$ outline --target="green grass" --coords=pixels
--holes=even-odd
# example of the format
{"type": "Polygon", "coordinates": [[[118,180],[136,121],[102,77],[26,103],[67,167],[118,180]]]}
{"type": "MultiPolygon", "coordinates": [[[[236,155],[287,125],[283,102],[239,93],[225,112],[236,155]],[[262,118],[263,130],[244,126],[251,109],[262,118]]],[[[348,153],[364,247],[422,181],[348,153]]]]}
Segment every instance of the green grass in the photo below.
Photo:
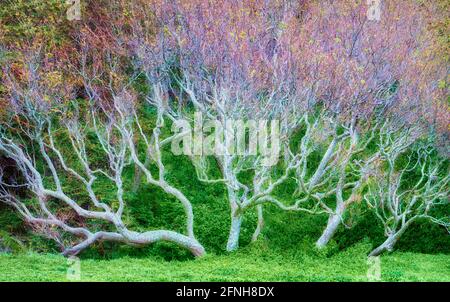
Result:
{"type": "MultiPolygon", "coordinates": [[[[366,253],[370,246],[364,242],[330,256],[319,253],[289,255],[273,254],[264,255],[260,249],[246,248],[239,252],[227,255],[210,255],[201,259],[182,261],[165,261],[157,257],[137,258],[128,257],[116,258],[111,260],[81,259],[81,281],[238,281],[359,281],[368,281],[367,274],[369,266],[367,260],[366,253]]],[[[402,252],[396,252],[381,257],[381,281],[450,281],[450,256],[441,254],[432,255],[402,252]]],[[[31,254],[0,255],[0,281],[69,281],[66,274],[70,264],[64,257],[52,254],[31,254]]]]}

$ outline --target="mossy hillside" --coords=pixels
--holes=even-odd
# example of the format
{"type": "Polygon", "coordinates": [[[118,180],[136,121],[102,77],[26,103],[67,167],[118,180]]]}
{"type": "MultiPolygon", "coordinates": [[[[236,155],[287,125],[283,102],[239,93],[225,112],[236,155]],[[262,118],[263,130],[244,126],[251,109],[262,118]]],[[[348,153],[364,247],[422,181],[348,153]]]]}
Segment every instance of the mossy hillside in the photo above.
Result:
{"type": "MultiPolygon", "coordinates": [[[[205,184],[197,179],[195,168],[187,156],[175,156],[170,150],[170,145],[164,149],[163,158],[167,172],[166,177],[168,182],[178,188],[192,201],[195,215],[195,232],[210,254],[223,254],[227,238],[230,219],[226,190],[223,184],[205,184]]],[[[125,197],[127,205],[124,215],[124,220],[131,230],[142,231],[163,228],[184,232],[185,220],[183,208],[179,202],[154,186],[149,186],[142,182],[135,193],[132,189],[135,173],[134,167],[128,167],[124,173],[125,197]]],[[[327,215],[313,215],[300,212],[285,212],[269,205],[264,208],[266,222],[262,237],[271,250],[295,254],[306,245],[312,246],[326,224],[327,215]]],[[[341,226],[331,245],[335,251],[343,250],[365,239],[374,247],[384,241],[383,230],[376,218],[362,202],[352,206],[345,218],[347,227],[341,226]]],[[[426,253],[450,253],[450,237],[444,228],[425,221],[419,221],[408,230],[399,242],[397,249],[403,251],[410,251],[426,253]]],[[[0,227],[3,233],[14,239],[3,241],[9,242],[13,250],[21,250],[11,242],[21,242],[20,246],[37,252],[59,252],[58,247],[51,241],[33,233],[9,207],[0,206],[0,227]]],[[[162,256],[166,259],[190,259],[190,253],[171,244],[161,243],[142,248],[136,248],[107,242],[98,244],[83,253],[81,257],[120,257],[124,255],[137,256],[162,256]]],[[[115,187],[107,178],[99,178],[96,182],[94,188],[101,200],[110,204],[113,208],[117,206],[115,187]]],[[[70,196],[85,206],[89,206],[89,200],[80,183],[70,177],[63,177],[63,186],[70,196]]],[[[105,158],[91,131],[88,135],[87,146],[92,164],[99,167],[106,165],[105,158]]],[[[247,212],[244,220],[241,237],[241,246],[247,246],[256,225],[256,210],[247,212]]],[[[274,193],[287,203],[295,201],[294,193],[296,188],[295,181],[289,180],[274,193]]],[[[62,152],[73,165],[77,166],[76,158],[65,138],[64,130],[60,129],[57,133],[62,152]]],[[[144,131],[148,133],[154,126],[154,112],[147,107],[140,114],[144,131]]],[[[318,165],[321,149],[319,148],[311,157],[311,169],[318,165]]],[[[209,166],[212,177],[220,177],[213,159],[209,159],[209,166]]],[[[94,228],[110,228],[101,221],[88,221],[88,225],[94,228]]],[[[162,135],[166,136],[170,135],[171,124],[167,123],[162,135]]],[[[139,145],[141,155],[145,154],[143,145],[139,145]]],[[[54,203],[55,210],[62,205],[54,203]]],[[[444,214],[449,208],[440,209],[444,214]]],[[[251,176],[243,174],[243,179],[251,176]]],[[[417,177],[412,173],[411,178],[417,177]]],[[[47,178],[50,186],[51,181],[47,178]]]]}
{"type": "MultiPolygon", "coordinates": [[[[367,274],[372,264],[366,256],[372,246],[367,242],[362,242],[334,255],[300,253],[286,257],[274,254],[261,243],[242,249],[238,252],[227,255],[209,255],[203,258],[189,261],[164,261],[158,257],[151,257],[139,258],[127,256],[121,256],[114,259],[81,259],[80,266],[80,281],[230,281],[234,282],[247,281],[253,282],[262,281],[369,281],[367,274]]],[[[448,273],[450,269],[447,255],[440,254],[429,255],[406,252],[398,252],[388,255],[383,255],[380,259],[380,265],[381,281],[450,281],[448,273]]],[[[59,281],[64,282],[71,281],[68,277],[68,270],[73,263],[61,256],[52,254],[32,254],[0,255],[0,281],[59,281]]]]}

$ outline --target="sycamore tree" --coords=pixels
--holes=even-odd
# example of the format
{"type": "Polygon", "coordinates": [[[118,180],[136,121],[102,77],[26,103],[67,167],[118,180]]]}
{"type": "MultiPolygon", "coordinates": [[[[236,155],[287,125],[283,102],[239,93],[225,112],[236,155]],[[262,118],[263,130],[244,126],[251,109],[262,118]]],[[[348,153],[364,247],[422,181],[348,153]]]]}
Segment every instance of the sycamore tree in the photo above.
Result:
{"type": "MultiPolygon", "coordinates": [[[[71,63],[66,61],[55,64],[54,58],[44,57],[37,51],[22,52],[21,68],[18,74],[5,67],[3,83],[7,87],[8,113],[0,126],[0,152],[14,162],[21,175],[14,179],[0,177],[0,200],[14,208],[34,230],[56,241],[62,248],[64,255],[75,255],[97,242],[104,241],[118,242],[135,246],[141,246],[160,241],[167,241],[187,249],[195,256],[205,255],[205,250],[195,237],[193,224],[194,216],[191,203],[182,192],[166,180],[166,171],[161,155],[162,146],[170,141],[172,137],[162,137],[161,133],[164,126],[164,111],[158,110],[155,119],[155,126],[150,129],[143,126],[137,113],[137,97],[121,69],[118,58],[107,50],[98,53],[87,41],[80,40],[79,62],[75,66],[86,90],[87,99],[82,102],[74,99],[74,90],[64,76],[64,72],[71,63]],[[145,174],[145,185],[158,188],[179,202],[184,209],[186,226],[184,232],[158,229],[141,232],[130,230],[127,226],[126,168],[134,164],[145,174]],[[143,164],[139,146],[143,144],[151,155],[152,164],[157,169],[151,169],[143,164]],[[99,181],[115,194],[111,196],[106,195],[104,189],[98,190],[99,181]]],[[[148,102],[160,102],[161,94],[155,89],[148,102]]]]}
{"type": "MultiPolygon", "coordinates": [[[[167,5],[163,11],[171,16],[162,27],[169,44],[169,56],[173,56],[175,65],[181,74],[173,74],[176,87],[205,121],[199,127],[209,135],[193,136],[193,148],[187,151],[193,162],[200,180],[211,183],[221,182],[226,186],[230,212],[230,229],[226,250],[231,251],[238,249],[243,216],[248,211],[256,211],[258,215],[257,227],[252,239],[257,240],[263,226],[263,204],[271,203],[285,210],[307,211],[313,213],[322,209],[305,197],[288,204],[277,198],[273,192],[291,178],[296,169],[302,164],[301,157],[289,147],[291,138],[299,127],[312,128],[308,106],[313,106],[314,94],[306,88],[296,88],[293,57],[288,45],[281,43],[284,30],[288,24],[298,22],[298,17],[295,13],[299,8],[299,3],[288,1],[273,3],[260,1],[250,4],[237,1],[228,1],[219,5],[194,1],[167,5]],[[212,178],[209,174],[208,158],[213,158],[219,169],[220,177],[212,178]],[[281,151],[285,154],[283,162],[279,162],[281,151]]],[[[189,113],[177,110],[175,114],[189,120],[189,113]]]]}
{"type": "MultiPolygon", "coordinates": [[[[227,250],[237,249],[243,213],[248,209],[257,208],[259,220],[254,240],[263,226],[262,205],[270,202],[285,210],[297,210],[329,214],[327,226],[317,242],[317,247],[325,247],[344,220],[349,206],[361,200],[369,166],[380,154],[376,151],[366,147],[377,140],[378,130],[387,123],[386,118],[394,111],[403,113],[396,116],[411,124],[420,117],[428,120],[439,81],[445,76],[445,71],[429,51],[432,40],[427,39],[427,26],[430,16],[429,8],[413,2],[403,3],[384,1],[381,20],[367,20],[367,4],[332,1],[318,3],[305,1],[282,1],[271,3],[260,1],[250,4],[231,1],[218,6],[198,1],[190,2],[177,1],[163,4],[160,41],[165,40],[163,54],[177,70],[172,73],[178,100],[187,99],[205,120],[212,122],[208,129],[219,127],[225,143],[206,155],[213,156],[221,171],[221,179],[209,179],[201,135],[197,150],[191,149],[189,153],[203,181],[224,183],[227,187],[231,213],[231,224],[227,250]],[[236,141],[245,140],[248,123],[239,124],[238,131],[228,124],[230,120],[234,122],[280,120],[279,137],[277,150],[272,150],[278,159],[278,150],[285,156],[280,165],[263,165],[265,158],[250,148],[234,152],[230,148],[236,141]],[[272,193],[293,176],[298,184],[295,204],[285,204],[272,193]],[[242,175],[250,171],[252,181],[242,181],[242,175]],[[296,135],[300,135],[300,144],[291,145],[296,135]],[[317,151],[321,157],[316,166],[317,151]]],[[[176,116],[190,116],[178,110],[176,116]]],[[[248,137],[257,137],[256,132],[249,132],[248,137]]],[[[144,54],[154,55],[156,51],[148,51],[144,54]]]]}
{"type": "Polygon", "coordinates": [[[0,132],[0,153],[16,163],[21,176],[14,179],[5,176],[1,182],[1,200],[15,208],[33,228],[56,240],[68,254],[75,254],[98,241],[117,241],[136,246],[163,240],[173,242],[201,257],[205,251],[195,237],[193,207],[182,191],[168,182],[161,152],[170,146],[175,154],[189,156],[199,180],[209,184],[221,183],[225,188],[230,211],[230,224],[227,251],[237,250],[244,214],[251,212],[258,214],[253,240],[258,238],[264,226],[264,206],[273,205],[285,211],[301,211],[328,216],[328,221],[316,245],[321,248],[327,245],[341,225],[346,225],[349,209],[366,200],[386,226],[388,241],[380,251],[391,247],[414,217],[431,217],[433,205],[441,202],[448,181],[427,148],[414,149],[415,141],[432,130],[442,138],[447,136],[448,67],[439,57],[444,44],[439,43],[442,14],[436,2],[383,0],[379,18],[369,15],[368,3],[345,1],[258,0],[249,2],[233,0],[214,3],[208,1],[117,0],[101,2],[87,1],[87,20],[75,26],[72,49],[51,54],[28,47],[14,51],[24,58],[21,63],[3,64],[1,102],[7,104],[0,132]],[[179,202],[184,209],[187,229],[182,233],[163,229],[141,232],[128,230],[126,189],[136,190],[141,186],[155,186],[179,202]],[[411,191],[403,191],[404,175],[413,168],[399,159],[415,149],[415,168],[422,167],[422,177],[411,191]],[[109,185],[116,194],[107,198],[96,189],[99,183],[109,185]],[[152,126],[143,122],[140,108],[152,108],[152,126]],[[131,181],[124,176],[129,168],[136,170],[131,181]],[[392,199],[412,206],[388,206],[392,199]],[[292,198],[282,198],[280,192],[291,193],[292,198]],[[69,187],[83,188],[77,195],[69,187]],[[173,135],[166,135],[170,126],[173,135]]]}
{"type": "MultiPolygon", "coordinates": [[[[303,191],[308,192],[329,170],[337,172],[337,177],[330,179],[334,187],[332,191],[320,193],[327,195],[334,194],[334,209],[327,209],[329,216],[327,225],[322,235],[317,242],[319,249],[327,244],[343,221],[348,208],[356,202],[361,201],[368,168],[379,155],[379,150],[366,148],[370,144],[379,140],[379,130],[387,125],[394,115],[398,126],[410,127],[416,123],[432,123],[437,96],[443,92],[438,85],[446,77],[446,68],[433,52],[434,38],[428,26],[434,16],[433,5],[424,6],[415,2],[382,1],[379,20],[368,19],[366,3],[355,3],[339,1],[329,1],[309,5],[308,10],[304,13],[301,27],[295,36],[299,37],[295,46],[298,52],[301,68],[299,73],[318,80],[316,97],[332,112],[336,113],[337,124],[336,132],[332,137],[328,149],[308,185],[302,185],[303,191]],[[306,43],[309,47],[301,47],[306,43]]],[[[304,177],[299,177],[299,182],[305,184],[304,177]]]]}
{"type": "Polygon", "coordinates": [[[378,145],[380,154],[379,161],[371,173],[368,190],[364,197],[368,205],[374,212],[384,228],[386,240],[371,252],[369,256],[377,256],[386,251],[392,251],[395,245],[411,224],[420,219],[425,219],[443,226],[449,230],[450,224],[449,217],[444,214],[445,208],[449,206],[449,181],[448,158],[443,158],[436,154],[436,150],[432,145],[432,136],[422,142],[414,144],[413,148],[409,148],[414,140],[410,139],[416,134],[409,129],[400,130],[386,128],[381,131],[381,138],[378,145]]]}

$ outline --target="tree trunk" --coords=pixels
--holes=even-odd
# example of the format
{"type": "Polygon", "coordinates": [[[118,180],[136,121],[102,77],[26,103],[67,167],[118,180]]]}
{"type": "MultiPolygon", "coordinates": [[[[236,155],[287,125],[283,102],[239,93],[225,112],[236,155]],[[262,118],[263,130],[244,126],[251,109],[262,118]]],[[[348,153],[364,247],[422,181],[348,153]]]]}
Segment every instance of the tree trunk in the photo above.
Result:
{"type": "Polygon", "coordinates": [[[149,231],[149,232],[138,234],[136,238],[130,243],[147,245],[159,241],[165,241],[174,243],[181,247],[188,249],[195,257],[203,257],[206,253],[204,247],[195,239],[191,237],[186,236],[176,232],[170,231],[149,231]]]}
{"type": "Polygon", "coordinates": [[[409,220],[401,226],[400,230],[399,230],[393,234],[392,234],[387,238],[385,242],[384,242],[378,247],[373,250],[369,255],[370,256],[377,256],[381,254],[386,251],[387,251],[391,252],[393,249],[395,245],[403,234],[407,229],[417,218],[417,216],[409,220]]]}
{"type": "Polygon", "coordinates": [[[373,250],[369,255],[370,256],[378,256],[384,252],[387,251],[392,251],[394,246],[398,240],[399,236],[397,232],[396,234],[388,237],[385,242],[373,250]]]}
{"type": "Polygon", "coordinates": [[[93,234],[80,243],[64,251],[62,255],[68,256],[72,256],[76,255],[97,241],[109,241],[122,242],[126,244],[141,246],[151,244],[160,241],[165,241],[174,243],[183,248],[187,249],[196,257],[201,257],[206,254],[205,250],[201,244],[195,239],[176,232],[163,230],[156,231],[151,231],[140,233],[130,231],[126,231],[126,234],[106,232],[100,232],[93,234]]]}
{"type": "Polygon", "coordinates": [[[329,242],[333,237],[341,223],[341,219],[343,214],[344,214],[346,208],[344,204],[341,204],[337,206],[336,213],[332,214],[329,218],[327,224],[327,225],[321,236],[316,243],[316,247],[320,249],[324,248],[329,242]]]}
{"type": "MultiPolygon", "coordinates": [[[[138,165],[136,164],[135,163],[134,176],[132,188],[132,192],[135,193],[137,192],[140,186],[141,182],[142,175],[142,171],[138,165]]],[[[136,145],[138,141],[138,137],[136,134],[133,138],[133,142],[135,146],[136,145]]],[[[147,152],[146,157],[145,166],[147,167],[148,154],[147,152]]]]}
{"type": "MultiPolygon", "coordinates": [[[[135,169],[133,182],[132,191],[133,193],[137,193],[138,190],[141,184],[142,176],[143,176],[143,172],[139,165],[135,165],[135,169]]],[[[149,151],[147,151],[146,156],[145,162],[144,163],[144,167],[146,167],[146,168],[150,165],[151,161],[151,156],[149,151]]]]}
{"type": "Polygon", "coordinates": [[[258,238],[261,233],[264,226],[264,222],[263,209],[262,205],[258,205],[257,208],[258,219],[257,226],[254,233],[252,237],[252,242],[258,241],[257,240],[258,238]]]}
{"type": "Polygon", "coordinates": [[[231,219],[231,223],[229,235],[226,250],[229,252],[237,250],[239,246],[239,240],[241,228],[242,220],[242,214],[236,213],[236,211],[232,209],[231,219]]]}
{"type": "Polygon", "coordinates": [[[336,138],[334,138],[328,147],[326,152],[323,157],[316,171],[312,177],[311,178],[309,185],[309,190],[310,190],[319,183],[323,176],[325,172],[325,169],[333,154],[333,152],[338,142],[336,138]]]}
{"type": "Polygon", "coordinates": [[[136,165],[135,166],[134,176],[132,190],[133,193],[137,193],[137,192],[139,188],[141,183],[142,173],[141,169],[136,165]]]}
{"type": "Polygon", "coordinates": [[[370,256],[377,256],[381,254],[386,251],[387,251],[391,252],[398,241],[402,235],[407,229],[412,222],[416,220],[413,218],[408,221],[395,233],[389,236],[386,240],[386,241],[372,251],[369,255],[370,256]]]}

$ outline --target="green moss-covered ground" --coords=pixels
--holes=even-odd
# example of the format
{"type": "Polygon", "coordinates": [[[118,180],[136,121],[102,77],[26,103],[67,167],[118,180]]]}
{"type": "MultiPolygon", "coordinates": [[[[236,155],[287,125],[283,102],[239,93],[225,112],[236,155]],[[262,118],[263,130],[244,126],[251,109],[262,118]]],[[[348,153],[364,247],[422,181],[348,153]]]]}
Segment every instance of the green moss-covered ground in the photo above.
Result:
{"type": "MultiPolygon", "coordinates": [[[[166,261],[152,257],[142,258],[123,257],[110,260],[88,259],[81,259],[81,281],[253,281],[368,281],[367,274],[369,265],[365,254],[370,247],[366,244],[359,244],[349,249],[331,256],[317,254],[299,254],[294,257],[285,257],[271,254],[266,257],[262,254],[251,252],[252,248],[230,255],[209,255],[202,259],[183,261],[166,261]]],[[[396,252],[381,257],[381,281],[450,281],[450,263],[448,255],[431,255],[403,252],[396,252]]],[[[66,277],[70,263],[62,256],[50,254],[23,254],[21,255],[0,255],[0,281],[72,281],[66,277]]]]}

